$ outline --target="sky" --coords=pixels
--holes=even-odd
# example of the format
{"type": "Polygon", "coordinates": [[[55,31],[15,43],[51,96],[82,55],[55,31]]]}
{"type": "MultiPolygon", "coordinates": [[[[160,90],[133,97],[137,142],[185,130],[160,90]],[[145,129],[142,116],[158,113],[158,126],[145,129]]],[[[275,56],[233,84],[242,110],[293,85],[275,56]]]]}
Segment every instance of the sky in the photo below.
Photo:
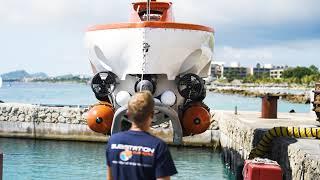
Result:
{"type": "MultiPolygon", "coordinates": [[[[320,67],[320,61],[319,57],[320,49],[320,1],[316,0],[267,0],[188,0],[173,0],[174,6],[174,14],[177,22],[195,23],[213,27],[215,31],[215,49],[214,60],[226,62],[239,62],[245,66],[253,66],[258,63],[267,64],[297,66],[308,66],[312,64],[320,67]]],[[[0,0],[0,74],[14,70],[23,69],[31,73],[40,72],[45,72],[50,75],[75,74],[91,74],[91,72],[84,41],[84,33],[88,27],[97,24],[104,24],[118,22],[127,22],[129,14],[129,7],[132,0],[9,0],[0,0]]]]}

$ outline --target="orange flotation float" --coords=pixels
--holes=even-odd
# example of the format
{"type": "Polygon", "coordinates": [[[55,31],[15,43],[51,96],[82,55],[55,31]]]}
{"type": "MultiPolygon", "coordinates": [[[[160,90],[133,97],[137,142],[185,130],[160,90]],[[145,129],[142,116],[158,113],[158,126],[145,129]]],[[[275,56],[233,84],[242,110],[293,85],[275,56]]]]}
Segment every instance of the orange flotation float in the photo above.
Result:
{"type": "Polygon", "coordinates": [[[108,103],[102,103],[104,104],[99,104],[95,105],[88,111],[87,118],[87,124],[91,130],[92,130],[98,133],[106,134],[110,134],[112,124],[114,113],[114,111],[112,105],[108,103]]]}
{"type": "Polygon", "coordinates": [[[209,128],[210,124],[210,115],[209,111],[205,108],[203,104],[199,103],[194,103],[188,107],[184,112],[183,115],[182,124],[185,136],[197,134],[200,134],[204,132],[209,128]]]}

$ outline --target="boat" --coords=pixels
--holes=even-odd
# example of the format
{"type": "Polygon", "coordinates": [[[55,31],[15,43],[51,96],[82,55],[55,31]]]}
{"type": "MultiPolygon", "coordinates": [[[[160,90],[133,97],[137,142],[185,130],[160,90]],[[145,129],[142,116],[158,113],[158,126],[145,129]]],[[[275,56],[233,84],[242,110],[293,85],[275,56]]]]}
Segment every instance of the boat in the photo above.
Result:
{"type": "Polygon", "coordinates": [[[182,137],[202,133],[207,130],[210,124],[210,109],[202,102],[206,95],[206,87],[204,79],[210,74],[214,43],[214,30],[206,26],[194,24],[176,22],[173,13],[173,3],[153,0],[132,2],[129,21],[125,23],[119,23],[96,25],[88,28],[85,35],[85,41],[90,64],[94,75],[91,82],[92,89],[96,97],[101,102],[92,107],[88,113],[88,125],[92,130],[105,134],[111,134],[128,129],[131,120],[126,116],[128,99],[134,94],[142,90],[148,90],[153,94],[155,102],[155,114],[152,126],[168,122],[172,123],[173,133],[173,142],[177,144],[182,143],[182,137]]]}

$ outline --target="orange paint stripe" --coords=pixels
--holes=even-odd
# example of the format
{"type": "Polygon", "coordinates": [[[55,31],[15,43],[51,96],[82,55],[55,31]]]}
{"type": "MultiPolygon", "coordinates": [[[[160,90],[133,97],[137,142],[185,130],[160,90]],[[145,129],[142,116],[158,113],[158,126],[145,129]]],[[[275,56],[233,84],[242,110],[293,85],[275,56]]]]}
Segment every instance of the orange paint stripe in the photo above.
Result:
{"type": "Polygon", "coordinates": [[[87,32],[88,31],[95,31],[102,30],[115,29],[134,28],[147,28],[145,27],[152,28],[161,28],[178,29],[195,30],[211,32],[214,32],[213,28],[208,27],[200,25],[192,24],[179,23],[171,22],[165,22],[147,21],[149,22],[130,23],[118,23],[114,24],[98,25],[88,28],[87,32]]]}

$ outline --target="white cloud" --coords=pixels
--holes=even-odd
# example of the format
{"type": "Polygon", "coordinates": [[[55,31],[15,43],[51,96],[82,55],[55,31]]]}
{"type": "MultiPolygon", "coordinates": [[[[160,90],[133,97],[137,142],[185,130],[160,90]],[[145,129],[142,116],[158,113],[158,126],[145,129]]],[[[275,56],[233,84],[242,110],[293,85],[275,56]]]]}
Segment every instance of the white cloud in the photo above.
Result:
{"type": "Polygon", "coordinates": [[[119,1],[115,0],[97,0],[93,1],[87,0],[23,0],[25,1],[17,0],[2,0],[0,3],[0,20],[7,23],[12,24],[24,24],[39,25],[51,23],[60,24],[68,23],[73,22],[80,23],[89,19],[94,20],[92,19],[102,18],[108,21],[114,19],[115,21],[124,19],[124,17],[128,17],[128,14],[129,0],[123,0],[119,1]]]}
{"type": "Polygon", "coordinates": [[[273,58],[273,52],[271,48],[270,47],[258,48],[246,48],[248,49],[240,48],[236,48],[229,46],[224,46],[221,48],[217,48],[215,52],[216,52],[216,56],[217,60],[221,61],[222,60],[232,61],[243,62],[247,62],[263,60],[269,60],[273,58]]]}
{"type": "Polygon", "coordinates": [[[320,12],[318,9],[320,2],[315,0],[304,1],[298,0],[240,0],[236,1],[232,0],[205,0],[200,1],[184,0],[174,0],[176,11],[177,9],[176,17],[181,20],[190,20],[193,22],[198,22],[199,20],[203,23],[221,25],[233,25],[238,26],[252,24],[262,24],[266,25],[271,24],[276,24],[292,22],[309,21],[314,21],[319,18],[320,12]]]}
{"type": "Polygon", "coordinates": [[[290,66],[303,65],[309,65],[313,64],[320,67],[319,54],[318,54],[320,47],[320,38],[315,40],[294,41],[277,44],[263,47],[241,48],[236,48],[229,46],[225,46],[216,48],[215,55],[215,60],[218,61],[234,62],[232,61],[240,62],[244,65],[254,65],[258,62],[268,64],[282,65],[286,64],[290,66]]]}

